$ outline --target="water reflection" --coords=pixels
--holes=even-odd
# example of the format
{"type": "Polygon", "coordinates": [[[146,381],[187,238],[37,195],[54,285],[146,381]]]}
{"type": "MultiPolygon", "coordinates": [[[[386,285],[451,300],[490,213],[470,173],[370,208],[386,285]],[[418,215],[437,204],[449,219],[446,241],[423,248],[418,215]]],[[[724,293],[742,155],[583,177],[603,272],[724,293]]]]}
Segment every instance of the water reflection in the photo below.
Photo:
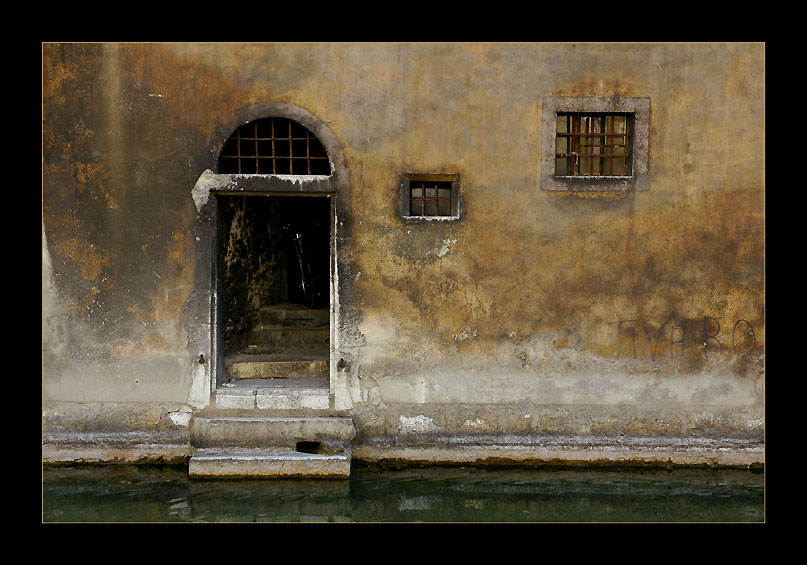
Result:
{"type": "Polygon", "coordinates": [[[43,472],[43,521],[50,522],[588,522],[757,522],[764,520],[764,475],[760,472],[748,470],[679,469],[543,469],[437,468],[399,470],[355,467],[349,479],[329,480],[190,480],[185,466],[84,466],[80,467],[46,467],[43,472]]]}

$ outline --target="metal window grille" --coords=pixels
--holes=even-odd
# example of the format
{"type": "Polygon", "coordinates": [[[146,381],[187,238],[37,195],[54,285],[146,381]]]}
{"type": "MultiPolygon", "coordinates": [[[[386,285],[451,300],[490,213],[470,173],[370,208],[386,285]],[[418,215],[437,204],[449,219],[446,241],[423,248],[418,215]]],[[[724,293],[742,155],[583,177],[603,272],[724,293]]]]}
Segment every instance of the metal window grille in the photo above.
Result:
{"type": "Polygon", "coordinates": [[[410,180],[409,184],[410,208],[410,216],[450,216],[452,212],[452,182],[448,181],[416,180],[410,180]]]}
{"type": "Polygon", "coordinates": [[[326,150],[315,136],[306,128],[293,120],[286,118],[264,118],[240,126],[224,145],[219,158],[219,172],[227,174],[252,174],[327,175],[331,173],[329,160],[326,150]]]}
{"type": "Polygon", "coordinates": [[[630,176],[632,172],[632,160],[633,120],[632,114],[614,113],[557,113],[555,160],[555,176],[630,176]]]}

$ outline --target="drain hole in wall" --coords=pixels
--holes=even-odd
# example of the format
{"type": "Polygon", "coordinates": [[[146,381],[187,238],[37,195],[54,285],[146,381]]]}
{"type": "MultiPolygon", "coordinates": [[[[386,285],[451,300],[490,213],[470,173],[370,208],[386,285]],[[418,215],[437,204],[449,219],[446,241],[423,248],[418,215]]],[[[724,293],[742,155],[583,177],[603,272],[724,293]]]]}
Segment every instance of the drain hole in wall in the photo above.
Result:
{"type": "Polygon", "coordinates": [[[306,441],[300,441],[296,443],[296,451],[303,453],[319,453],[321,446],[320,442],[306,441]]]}

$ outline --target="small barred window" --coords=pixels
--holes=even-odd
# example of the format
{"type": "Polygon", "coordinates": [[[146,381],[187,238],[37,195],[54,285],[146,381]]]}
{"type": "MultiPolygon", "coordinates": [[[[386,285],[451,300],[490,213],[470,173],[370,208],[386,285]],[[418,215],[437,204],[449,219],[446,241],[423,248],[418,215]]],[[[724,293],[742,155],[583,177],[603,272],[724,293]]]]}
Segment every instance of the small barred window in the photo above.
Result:
{"type": "Polygon", "coordinates": [[[404,195],[403,194],[404,204],[403,216],[412,219],[455,219],[459,217],[459,177],[455,174],[407,174],[403,183],[404,195]]]}
{"type": "Polygon", "coordinates": [[[443,181],[410,181],[410,216],[447,216],[451,215],[451,182],[443,181]]]}
{"type": "Polygon", "coordinates": [[[240,126],[224,145],[219,157],[218,172],[226,174],[268,174],[291,175],[331,175],[331,168],[327,152],[317,138],[305,127],[290,118],[261,118],[240,126]]]}

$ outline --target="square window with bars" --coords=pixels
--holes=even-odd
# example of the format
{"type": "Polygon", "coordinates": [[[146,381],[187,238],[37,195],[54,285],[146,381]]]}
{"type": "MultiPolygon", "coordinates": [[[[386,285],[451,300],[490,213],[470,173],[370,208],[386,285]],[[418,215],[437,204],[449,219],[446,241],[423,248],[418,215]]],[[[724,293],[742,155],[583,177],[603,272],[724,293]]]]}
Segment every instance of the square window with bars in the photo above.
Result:
{"type": "Polygon", "coordinates": [[[293,120],[286,118],[264,118],[240,126],[224,145],[219,158],[219,172],[227,174],[272,174],[295,175],[327,175],[331,173],[329,160],[326,150],[315,136],[306,128],[293,120]]]}
{"type": "Polygon", "coordinates": [[[409,180],[409,216],[452,216],[452,181],[426,180],[409,180]]]}
{"type": "Polygon", "coordinates": [[[628,113],[579,113],[575,112],[563,113],[558,112],[556,123],[555,148],[555,176],[632,176],[633,115],[628,113]]]}

